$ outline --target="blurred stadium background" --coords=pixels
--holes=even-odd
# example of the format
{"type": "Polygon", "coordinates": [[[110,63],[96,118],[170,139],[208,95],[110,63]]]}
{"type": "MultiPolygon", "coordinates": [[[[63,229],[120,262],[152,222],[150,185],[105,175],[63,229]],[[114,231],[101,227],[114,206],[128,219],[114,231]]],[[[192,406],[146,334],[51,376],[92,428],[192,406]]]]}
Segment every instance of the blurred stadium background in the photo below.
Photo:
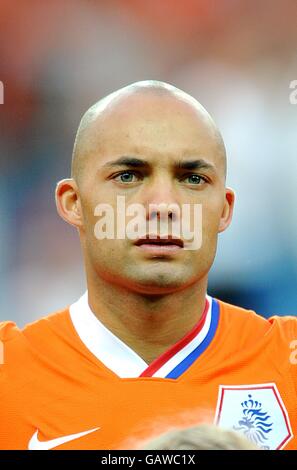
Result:
{"type": "Polygon", "coordinates": [[[181,0],[53,0],[46,2],[35,0],[0,0],[0,78],[5,88],[5,102],[0,107],[0,234],[0,320],[11,319],[22,325],[72,302],[85,290],[85,284],[79,242],[76,232],[57,217],[54,201],[55,184],[59,179],[69,176],[73,139],[82,113],[93,103],[108,93],[131,82],[148,78],[167,81],[194,95],[209,111],[218,123],[226,143],[229,160],[228,183],[236,189],[237,198],[233,226],[220,237],[218,255],[211,274],[210,293],[220,298],[253,309],[266,316],[274,314],[297,314],[296,282],[297,278],[297,157],[297,107],[289,103],[289,83],[297,77],[297,0],[181,0]]]}

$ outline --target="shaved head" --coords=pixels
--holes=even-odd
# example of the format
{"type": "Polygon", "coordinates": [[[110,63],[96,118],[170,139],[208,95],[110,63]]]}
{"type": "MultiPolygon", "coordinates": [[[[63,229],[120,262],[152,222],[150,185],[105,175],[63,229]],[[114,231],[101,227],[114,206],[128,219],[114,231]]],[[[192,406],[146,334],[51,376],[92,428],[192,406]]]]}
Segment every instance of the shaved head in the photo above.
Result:
{"type": "MultiPolygon", "coordinates": [[[[156,118],[165,113],[165,107],[169,108],[169,116],[184,113],[191,113],[197,120],[197,128],[202,125],[209,138],[213,141],[220,164],[225,175],[226,175],[226,155],[224,143],[221,135],[216,125],[210,115],[196,99],[183,91],[167,83],[152,80],[133,83],[112,93],[100,100],[88,109],[82,118],[78,129],[74,145],[72,160],[72,166],[71,173],[76,182],[79,183],[89,162],[91,156],[98,156],[100,152],[100,145],[109,126],[117,126],[119,116],[125,119],[125,114],[129,114],[133,107],[134,115],[145,116],[145,108],[154,108],[156,118]]],[[[147,124],[151,126],[151,119],[147,118],[147,124]]]]}

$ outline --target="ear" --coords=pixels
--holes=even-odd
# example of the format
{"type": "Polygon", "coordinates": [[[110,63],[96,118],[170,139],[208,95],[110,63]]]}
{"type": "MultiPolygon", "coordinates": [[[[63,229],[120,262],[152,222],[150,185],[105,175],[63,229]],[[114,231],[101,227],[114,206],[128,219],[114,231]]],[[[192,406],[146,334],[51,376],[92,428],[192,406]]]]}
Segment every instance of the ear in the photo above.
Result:
{"type": "Polygon", "coordinates": [[[76,182],[72,179],[64,179],[57,184],[55,195],[56,203],[57,210],[62,219],[78,228],[83,225],[82,211],[78,188],[76,182]]]}
{"type": "Polygon", "coordinates": [[[219,232],[222,232],[226,230],[229,226],[231,222],[233,213],[235,197],[235,195],[234,191],[230,188],[226,188],[225,191],[225,200],[223,209],[219,225],[219,232]]]}

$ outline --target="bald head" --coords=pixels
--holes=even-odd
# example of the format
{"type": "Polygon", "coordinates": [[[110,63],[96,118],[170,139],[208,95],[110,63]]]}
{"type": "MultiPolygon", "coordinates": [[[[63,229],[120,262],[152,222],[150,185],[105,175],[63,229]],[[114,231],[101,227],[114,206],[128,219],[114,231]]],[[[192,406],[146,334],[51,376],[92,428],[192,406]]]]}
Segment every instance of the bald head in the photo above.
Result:
{"type": "Polygon", "coordinates": [[[225,176],[226,172],[226,155],[224,143],[218,128],[209,114],[196,99],[179,89],[167,83],[156,81],[140,81],[120,89],[103,98],[88,109],[82,118],[78,129],[74,145],[72,161],[72,176],[78,183],[82,178],[87,167],[92,167],[92,158],[99,156],[107,139],[115,144],[117,140],[123,140],[132,136],[133,118],[139,133],[143,134],[145,144],[145,137],[149,137],[148,133],[161,133],[165,119],[167,123],[167,130],[163,133],[164,141],[164,151],[167,147],[166,136],[170,139],[168,128],[175,134],[183,131],[179,123],[184,115],[189,121],[189,125],[194,133],[197,125],[197,140],[201,136],[209,140],[214,149],[218,163],[225,176]]]}

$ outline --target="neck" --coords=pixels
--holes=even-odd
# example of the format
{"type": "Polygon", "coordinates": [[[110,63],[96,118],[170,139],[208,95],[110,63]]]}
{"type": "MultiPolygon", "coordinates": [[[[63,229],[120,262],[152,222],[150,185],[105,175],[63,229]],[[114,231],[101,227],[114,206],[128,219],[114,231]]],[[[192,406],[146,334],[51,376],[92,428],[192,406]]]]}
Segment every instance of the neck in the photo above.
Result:
{"type": "Polygon", "coordinates": [[[180,291],[162,295],[155,295],[141,294],[97,278],[95,282],[88,278],[89,300],[90,308],[96,316],[106,327],[139,355],[148,364],[158,357],[190,331],[200,319],[204,310],[207,282],[206,278],[180,291]]]}

